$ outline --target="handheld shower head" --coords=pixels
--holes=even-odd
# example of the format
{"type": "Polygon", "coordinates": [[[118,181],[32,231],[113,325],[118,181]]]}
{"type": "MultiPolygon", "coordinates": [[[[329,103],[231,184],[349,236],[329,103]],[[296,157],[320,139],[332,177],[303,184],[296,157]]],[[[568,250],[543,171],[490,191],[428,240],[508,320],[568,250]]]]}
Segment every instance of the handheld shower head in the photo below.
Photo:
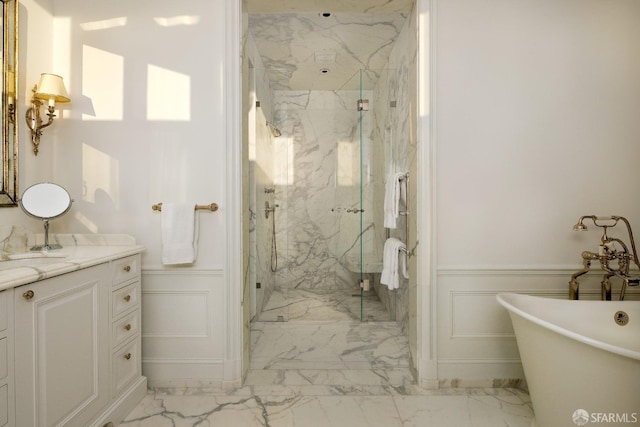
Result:
{"type": "Polygon", "coordinates": [[[583,218],[579,218],[581,219],[573,226],[573,231],[586,231],[588,230],[587,226],[583,223],[583,218]]]}
{"type": "Polygon", "coordinates": [[[267,121],[266,124],[269,128],[273,136],[276,137],[276,138],[281,136],[282,134],[280,130],[273,124],[271,122],[267,121]]]}

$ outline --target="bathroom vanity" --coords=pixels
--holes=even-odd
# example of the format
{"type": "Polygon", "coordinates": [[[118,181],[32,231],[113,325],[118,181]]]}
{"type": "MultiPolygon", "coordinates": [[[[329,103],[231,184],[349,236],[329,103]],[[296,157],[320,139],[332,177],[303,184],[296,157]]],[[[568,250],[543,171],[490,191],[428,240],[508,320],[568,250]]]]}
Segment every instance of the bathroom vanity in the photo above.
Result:
{"type": "Polygon", "coordinates": [[[146,393],[146,380],[141,371],[140,254],[144,249],[127,236],[92,237],[85,241],[77,235],[69,236],[61,251],[15,254],[0,262],[0,426],[115,426],[136,406],[146,393]]]}

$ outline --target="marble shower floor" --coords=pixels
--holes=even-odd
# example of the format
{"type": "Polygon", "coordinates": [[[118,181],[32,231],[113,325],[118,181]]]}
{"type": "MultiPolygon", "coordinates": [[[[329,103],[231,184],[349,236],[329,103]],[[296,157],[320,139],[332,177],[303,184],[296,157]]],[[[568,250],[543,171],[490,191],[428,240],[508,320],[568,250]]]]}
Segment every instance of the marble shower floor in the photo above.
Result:
{"type": "Polygon", "coordinates": [[[143,400],[127,417],[121,426],[130,427],[246,427],[416,427],[430,426],[437,427],[494,426],[528,427],[533,417],[528,393],[515,389],[456,389],[426,390],[415,385],[409,372],[408,347],[406,338],[394,322],[374,322],[327,321],[323,322],[259,322],[252,324],[252,367],[242,388],[227,392],[217,389],[152,389],[143,400]]]}
{"type": "MultiPolygon", "coordinates": [[[[316,292],[312,290],[275,288],[262,311],[258,316],[258,320],[263,322],[278,321],[317,321],[360,320],[361,312],[360,293],[359,289],[340,289],[329,292],[316,292]]],[[[363,319],[367,321],[385,321],[390,320],[389,314],[374,291],[364,292],[362,307],[363,319]]]]}

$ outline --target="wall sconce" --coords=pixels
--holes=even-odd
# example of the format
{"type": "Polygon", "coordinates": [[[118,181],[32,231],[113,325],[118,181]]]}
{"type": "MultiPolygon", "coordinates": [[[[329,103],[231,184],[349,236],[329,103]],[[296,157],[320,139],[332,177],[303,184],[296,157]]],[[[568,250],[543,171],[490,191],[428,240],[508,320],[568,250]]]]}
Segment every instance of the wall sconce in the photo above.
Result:
{"type": "Polygon", "coordinates": [[[42,130],[52,124],[56,115],[54,114],[56,102],[63,103],[70,102],[70,101],[61,76],[47,73],[42,73],[38,84],[33,89],[33,96],[31,101],[31,105],[26,112],[26,121],[31,133],[31,138],[35,155],[38,154],[40,139],[42,134],[42,130]],[[48,109],[47,116],[49,117],[47,122],[43,123],[40,112],[40,108],[43,104],[43,100],[48,100],[48,109]]]}

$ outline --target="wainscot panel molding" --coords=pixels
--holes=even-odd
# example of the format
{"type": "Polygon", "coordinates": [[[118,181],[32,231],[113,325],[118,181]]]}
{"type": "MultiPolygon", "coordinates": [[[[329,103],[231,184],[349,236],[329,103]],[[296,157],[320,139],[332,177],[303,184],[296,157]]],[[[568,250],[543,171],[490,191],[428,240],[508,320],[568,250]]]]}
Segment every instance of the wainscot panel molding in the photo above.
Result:
{"type": "MultiPolygon", "coordinates": [[[[442,268],[437,270],[437,358],[439,383],[460,386],[511,386],[524,378],[517,345],[508,312],[497,303],[495,295],[505,292],[512,292],[551,298],[568,299],[568,283],[572,274],[582,267],[569,267],[529,266],[522,268],[492,266],[488,268],[442,268]]],[[[600,284],[603,272],[597,268],[580,279],[580,299],[600,300],[600,284]]],[[[626,299],[640,300],[639,289],[629,288],[626,299]]],[[[613,299],[618,298],[620,286],[619,281],[613,280],[613,299]]]]}
{"type": "Polygon", "coordinates": [[[200,269],[186,268],[182,269],[142,268],[142,316],[143,370],[151,387],[199,387],[224,385],[225,361],[225,345],[227,321],[225,274],[223,269],[200,269]]]}

